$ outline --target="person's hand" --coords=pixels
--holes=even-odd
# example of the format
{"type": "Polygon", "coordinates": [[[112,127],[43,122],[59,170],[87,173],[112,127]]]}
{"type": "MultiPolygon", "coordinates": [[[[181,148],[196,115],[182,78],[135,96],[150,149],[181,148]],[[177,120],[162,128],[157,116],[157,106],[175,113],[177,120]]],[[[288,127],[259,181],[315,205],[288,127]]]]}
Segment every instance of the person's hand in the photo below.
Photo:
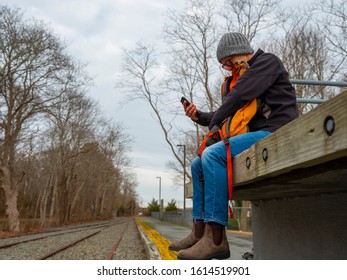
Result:
{"type": "Polygon", "coordinates": [[[199,119],[198,118],[196,114],[197,114],[197,110],[196,106],[192,103],[188,106],[186,106],[186,102],[185,100],[183,104],[186,116],[190,117],[191,119],[195,121],[199,119]]]}

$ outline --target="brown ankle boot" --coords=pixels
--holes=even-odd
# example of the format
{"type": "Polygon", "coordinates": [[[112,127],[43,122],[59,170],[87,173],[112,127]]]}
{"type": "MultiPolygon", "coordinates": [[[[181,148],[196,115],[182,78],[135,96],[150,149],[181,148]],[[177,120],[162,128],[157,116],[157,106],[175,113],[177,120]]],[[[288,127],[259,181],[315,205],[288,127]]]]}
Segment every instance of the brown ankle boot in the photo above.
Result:
{"type": "Polygon", "coordinates": [[[198,242],[202,237],[204,235],[205,223],[195,223],[194,221],[192,232],[185,238],[180,241],[172,243],[169,246],[169,250],[178,251],[189,248],[198,242]]]}
{"type": "Polygon", "coordinates": [[[178,259],[185,260],[198,260],[221,259],[226,259],[230,257],[230,253],[228,241],[226,236],[225,227],[217,228],[213,228],[208,224],[206,224],[205,234],[195,245],[190,248],[178,252],[178,259]],[[221,243],[215,245],[214,239],[216,240],[218,235],[222,235],[221,243]]]}

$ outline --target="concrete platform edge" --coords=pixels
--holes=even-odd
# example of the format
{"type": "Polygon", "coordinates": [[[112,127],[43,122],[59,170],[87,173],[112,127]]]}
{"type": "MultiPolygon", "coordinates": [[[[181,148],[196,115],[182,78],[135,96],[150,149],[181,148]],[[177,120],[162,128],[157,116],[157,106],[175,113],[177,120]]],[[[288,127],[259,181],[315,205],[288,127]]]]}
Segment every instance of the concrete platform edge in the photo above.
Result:
{"type": "Polygon", "coordinates": [[[135,218],[135,221],[142,241],[146,250],[146,252],[150,260],[160,260],[162,259],[158,249],[151,239],[147,236],[141,226],[135,218]]]}

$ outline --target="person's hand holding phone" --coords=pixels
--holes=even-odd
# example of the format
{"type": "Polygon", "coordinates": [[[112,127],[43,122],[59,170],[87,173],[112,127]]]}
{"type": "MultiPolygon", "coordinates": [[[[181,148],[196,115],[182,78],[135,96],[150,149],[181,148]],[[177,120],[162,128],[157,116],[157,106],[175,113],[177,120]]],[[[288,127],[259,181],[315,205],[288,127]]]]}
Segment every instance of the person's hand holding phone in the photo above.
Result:
{"type": "Polygon", "coordinates": [[[181,99],[181,103],[183,104],[186,116],[190,117],[193,120],[198,120],[197,111],[197,109],[195,105],[187,100],[185,97],[182,97],[181,99]]]}

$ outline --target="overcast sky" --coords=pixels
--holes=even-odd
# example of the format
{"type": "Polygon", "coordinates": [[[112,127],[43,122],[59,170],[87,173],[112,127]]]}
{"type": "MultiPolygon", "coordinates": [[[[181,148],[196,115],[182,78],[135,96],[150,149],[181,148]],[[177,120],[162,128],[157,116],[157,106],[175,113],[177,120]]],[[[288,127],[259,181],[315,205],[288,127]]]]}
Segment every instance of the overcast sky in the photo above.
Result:
{"type": "Polygon", "coordinates": [[[92,98],[98,101],[106,117],[122,123],[127,133],[136,138],[132,146],[131,158],[138,181],[137,191],[141,198],[142,205],[146,206],[153,197],[158,199],[159,193],[159,181],[156,177],[160,176],[162,181],[162,197],[165,204],[172,199],[176,199],[178,206],[182,207],[183,201],[183,187],[174,185],[170,171],[165,165],[172,157],[165,143],[162,132],[157,124],[151,116],[151,112],[146,103],[142,102],[129,103],[120,108],[119,102],[125,100],[115,88],[116,76],[120,71],[121,56],[123,48],[133,49],[138,41],[149,43],[155,42],[160,36],[164,20],[163,14],[169,7],[180,11],[184,6],[185,0],[61,0],[2,0],[0,4],[10,7],[17,7],[22,9],[26,17],[40,19],[49,24],[55,34],[61,37],[66,43],[68,47],[67,51],[80,62],[88,63],[87,72],[94,77],[94,85],[88,93],[92,98]]]}

